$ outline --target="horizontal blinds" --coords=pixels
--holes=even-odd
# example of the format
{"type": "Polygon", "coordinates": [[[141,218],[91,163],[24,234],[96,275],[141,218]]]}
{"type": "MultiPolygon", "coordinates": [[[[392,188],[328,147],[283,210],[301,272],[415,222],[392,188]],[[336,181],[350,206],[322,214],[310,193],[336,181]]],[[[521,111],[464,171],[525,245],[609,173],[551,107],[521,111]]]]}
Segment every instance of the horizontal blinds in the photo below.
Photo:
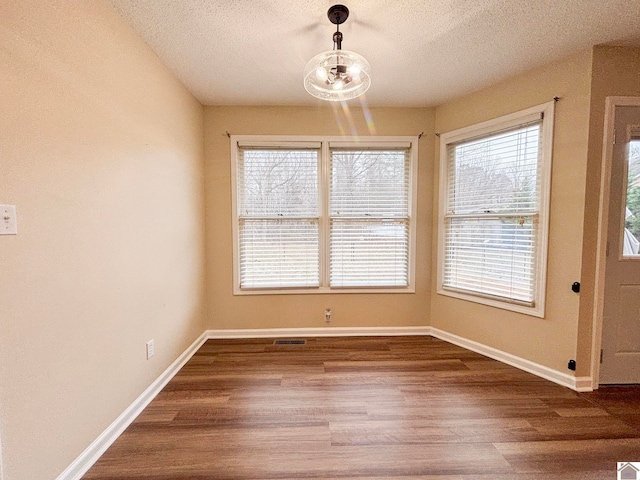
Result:
{"type": "Polygon", "coordinates": [[[240,253],[240,280],[242,288],[272,288],[315,287],[319,286],[319,240],[318,223],[316,219],[300,220],[259,220],[241,219],[239,227],[240,253]]]}
{"type": "Polygon", "coordinates": [[[351,141],[333,140],[328,143],[331,150],[344,149],[352,149],[357,151],[370,150],[387,151],[397,149],[409,150],[411,147],[411,141],[404,141],[400,140],[396,141],[376,141],[374,136],[369,138],[364,145],[362,141],[351,141]]]}
{"type": "Polygon", "coordinates": [[[287,148],[239,147],[237,168],[238,202],[239,267],[240,287],[245,288],[274,288],[317,287],[320,281],[319,266],[319,210],[318,179],[320,148],[316,146],[298,147],[287,148]]]}
{"type": "Polygon", "coordinates": [[[448,145],[448,213],[458,214],[471,213],[512,213],[535,212],[539,201],[539,150],[541,121],[536,121],[510,130],[462,143],[448,145]]]}
{"type": "Polygon", "coordinates": [[[331,224],[331,247],[330,280],[332,286],[340,287],[385,286],[406,286],[408,282],[408,261],[409,255],[408,246],[409,226],[408,221],[357,220],[332,219],[331,224]]]}
{"type": "Polygon", "coordinates": [[[331,148],[329,209],[330,223],[330,257],[329,274],[331,287],[398,286],[407,286],[409,281],[409,239],[410,153],[409,148],[379,149],[331,148]]]}
{"type": "Polygon", "coordinates": [[[537,237],[540,190],[540,136],[541,119],[504,131],[447,146],[447,196],[446,201],[444,267],[443,286],[450,289],[478,294],[533,305],[535,294],[537,237]]]}
{"type": "Polygon", "coordinates": [[[409,149],[387,150],[371,150],[331,149],[331,175],[330,216],[362,216],[397,217],[404,218],[408,216],[409,194],[409,149]]]}
{"type": "Polygon", "coordinates": [[[534,228],[535,222],[533,218],[519,217],[521,218],[460,219],[450,218],[445,225],[445,245],[444,260],[445,268],[444,285],[454,289],[510,299],[528,303],[533,302],[534,297],[533,282],[535,275],[535,241],[534,228]]]}
{"type": "Polygon", "coordinates": [[[318,188],[319,148],[296,149],[292,148],[246,148],[239,148],[238,169],[238,214],[242,217],[299,216],[318,217],[318,188]]]}

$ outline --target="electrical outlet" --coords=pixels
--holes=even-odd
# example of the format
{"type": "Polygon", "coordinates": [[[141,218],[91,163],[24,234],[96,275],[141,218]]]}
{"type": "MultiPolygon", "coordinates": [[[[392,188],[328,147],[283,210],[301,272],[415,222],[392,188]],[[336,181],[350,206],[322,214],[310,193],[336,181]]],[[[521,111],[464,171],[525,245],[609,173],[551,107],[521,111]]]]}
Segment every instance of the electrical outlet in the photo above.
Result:
{"type": "Polygon", "coordinates": [[[16,205],[0,205],[0,235],[17,235],[17,228],[16,205]]]}
{"type": "Polygon", "coordinates": [[[154,340],[152,339],[146,343],[146,356],[147,360],[154,356],[154,340]]]}
{"type": "Polygon", "coordinates": [[[330,308],[326,308],[325,311],[325,321],[326,323],[330,323],[331,321],[331,315],[332,313],[330,308]]]}

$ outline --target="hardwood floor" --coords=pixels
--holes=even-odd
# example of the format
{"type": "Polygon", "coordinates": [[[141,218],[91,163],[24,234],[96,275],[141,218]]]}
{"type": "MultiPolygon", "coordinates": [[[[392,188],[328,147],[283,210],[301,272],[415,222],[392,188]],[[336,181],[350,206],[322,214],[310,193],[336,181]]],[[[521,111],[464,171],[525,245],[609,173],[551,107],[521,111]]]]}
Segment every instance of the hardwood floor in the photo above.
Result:
{"type": "Polygon", "coordinates": [[[431,337],[309,338],[306,345],[275,346],[272,339],[208,341],[90,470],[85,480],[145,479],[150,480],[289,480],[300,479],[351,480],[467,480],[600,479],[616,478],[616,461],[640,461],[640,395],[638,387],[605,388],[583,395],[501,363],[431,337]]]}

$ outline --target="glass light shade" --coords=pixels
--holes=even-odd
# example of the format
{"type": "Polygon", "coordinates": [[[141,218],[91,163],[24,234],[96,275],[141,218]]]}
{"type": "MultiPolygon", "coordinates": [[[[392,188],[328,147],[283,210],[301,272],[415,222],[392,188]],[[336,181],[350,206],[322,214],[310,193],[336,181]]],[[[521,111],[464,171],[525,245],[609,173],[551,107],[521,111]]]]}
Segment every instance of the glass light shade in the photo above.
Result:
{"type": "Polygon", "coordinates": [[[304,71],[304,86],[308,93],[320,99],[330,101],[341,101],[355,98],[366,92],[370,86],[371,80],[371,67],[367,60],[357,53],[345,50],[330,50],[317,55],[306,64],[304,71]]]}

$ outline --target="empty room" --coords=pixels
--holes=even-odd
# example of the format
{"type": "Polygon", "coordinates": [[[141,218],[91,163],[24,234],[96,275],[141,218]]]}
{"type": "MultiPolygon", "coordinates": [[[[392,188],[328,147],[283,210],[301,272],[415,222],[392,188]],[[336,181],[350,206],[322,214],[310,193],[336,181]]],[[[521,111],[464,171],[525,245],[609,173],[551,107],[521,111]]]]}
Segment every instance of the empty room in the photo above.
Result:
{"type": "Polygon", "coordinates": [[[319,479],[330,480],[498,480],[640,478],[640,2],[636,0],[431,0],[335,2],[278,0],[2,0],[0,10],[0,480],[269,480],[319,479]]]}

